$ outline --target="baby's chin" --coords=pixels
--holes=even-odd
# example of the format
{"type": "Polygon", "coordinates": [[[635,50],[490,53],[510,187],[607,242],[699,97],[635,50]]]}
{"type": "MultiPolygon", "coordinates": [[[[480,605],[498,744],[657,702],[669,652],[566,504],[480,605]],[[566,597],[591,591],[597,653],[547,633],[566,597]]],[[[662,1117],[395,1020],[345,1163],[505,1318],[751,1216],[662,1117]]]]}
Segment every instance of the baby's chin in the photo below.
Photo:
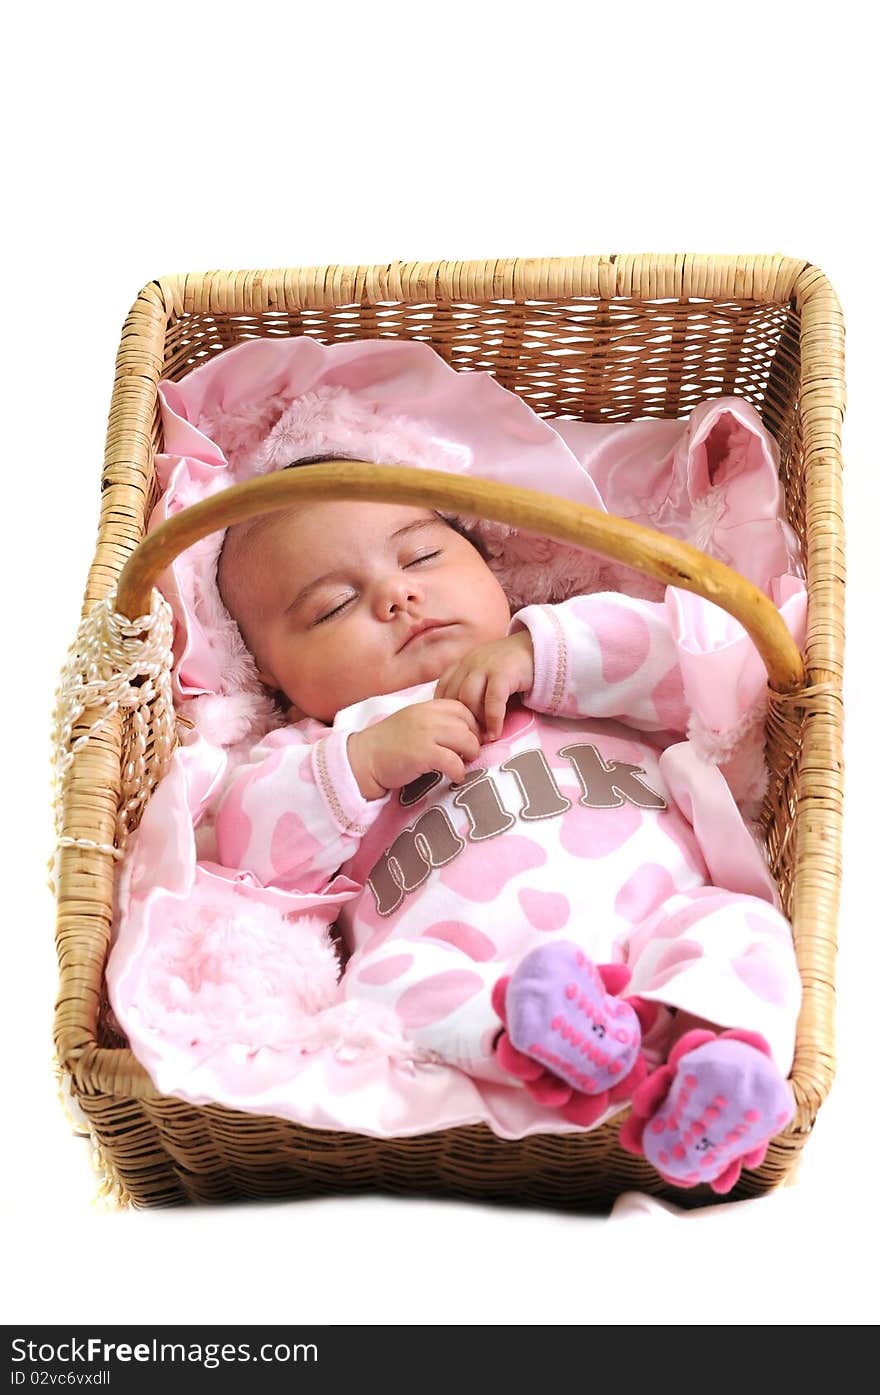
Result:
{"type": "Polygon", "coordinates": [[[404,653],[398,656],[403,661],[368,684],[355,684],[353,692],[339,702],[333,715],[322,719],[331,722],[338,711],[362,701],[425,684],[433,683],[480,644],[490,642],[486,636],[476,639],[462,634],[449,634],[421,644],[412,654],[404,653]]]}
{"type": "Polygon", "coordinates": [[[424,683],[434,682],[475,648],[478,642],[460,635],[437,632],[437,637],[426,641],[419,640],[413,641],[419,648],[410,654],[407,650],[400,657],[404,660],[398,672],[405,676],[398,686],[402,688],[424,683]]]}
{"type": "MultiPolygon", "coordinates": [[[[387,678],[384,682],[377,681],[367,686],[357,687],[336,701],[330,711],[310,714],[327,723],[332,723],[339,712],[365,701],[434,682],[448,669],[453,661],[451,660],[428,670],[387,678]]],[[[291,714],[305,715],[298,709],[291,707],[291,714]]]]}

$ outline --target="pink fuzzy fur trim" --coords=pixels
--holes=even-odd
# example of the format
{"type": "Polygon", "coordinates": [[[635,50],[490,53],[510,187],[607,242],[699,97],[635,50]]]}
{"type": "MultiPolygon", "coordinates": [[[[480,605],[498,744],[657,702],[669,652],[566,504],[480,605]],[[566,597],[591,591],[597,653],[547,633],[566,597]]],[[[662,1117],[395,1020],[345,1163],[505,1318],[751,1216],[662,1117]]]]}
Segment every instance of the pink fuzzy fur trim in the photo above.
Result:
{"type": "Polygon", "coordinates": [[[341,965],[325,919],[308,913],[287,914],[246,883],[226,880],[197,867],[188,895],[181,897],[154,892],[146,902],[136,897],[123,921],[124,934],[138,936],[138,924],[147,930],[121,984],[114,979],[112,990],[122,1020],[139,1055],[149,1066],[157,1041],[163,1054],[170,1049],[199,1057],[228,1047],[247,1055],[265,1048],[275,1052],[312,1053],[331,1046],[343,1060],[374,1057],[412,1062],[424,1056],[406,1038],[394,1010],[378,1005],[341,1001],[338,983],[341,965]]]}
{"type": "Polygon", "coordinates": [[[197,877],[188,897],[176,901],[154,902],[153,916],[161,915],[162,934],[154,936],[143,958],[145,999],[150,1005],[153,1026],[169,1041],[208,1049],[229,1041],[252,1050],[264,1046],[282,1047],[292,1043],[301,1019],[331,1005],[335,999],[339,964],[324,923],[313,915],[289,919],[274,907],[236,894],[233,884],[197,877]]]}

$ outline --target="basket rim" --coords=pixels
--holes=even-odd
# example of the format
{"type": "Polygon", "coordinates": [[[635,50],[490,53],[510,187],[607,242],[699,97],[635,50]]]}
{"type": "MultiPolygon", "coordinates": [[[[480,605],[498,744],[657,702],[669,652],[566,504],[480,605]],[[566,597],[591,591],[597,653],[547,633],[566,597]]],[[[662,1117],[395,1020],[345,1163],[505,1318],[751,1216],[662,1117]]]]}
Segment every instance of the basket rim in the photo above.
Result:
{"type": "Polygon", "coordinates": [[[251,268],[162,274],[143,285],[136,299],[158,300],[170,316],[197,313],[229,313],[231,302],[240,301],[251,307],[243,313],[262,314],[282,309],[315,309],[392,301],[405,304],[442,300],[482,304],[488,299],[512,300],[611,299],[743,300],[780,305],[834,293],[830,281],[815,263],[781,253],[735,254],[673,252],[669,253],[611,253],[575,256],[523,257],[344,264],[338,263],[281,268],[251,268]]]}

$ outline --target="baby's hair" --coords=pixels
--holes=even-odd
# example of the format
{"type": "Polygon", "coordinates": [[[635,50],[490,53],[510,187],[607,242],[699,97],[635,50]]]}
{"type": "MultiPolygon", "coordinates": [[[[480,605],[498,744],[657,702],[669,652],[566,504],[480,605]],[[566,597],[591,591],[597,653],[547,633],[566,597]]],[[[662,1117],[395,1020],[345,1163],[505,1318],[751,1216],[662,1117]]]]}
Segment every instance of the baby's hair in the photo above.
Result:
{"type": "MultiPolygon", "coordinates": [[[[436,511],[443,521],[473,546],[486,563],[492,560],[492,554],[484,542],[476,532],[464,524],[455,516],[436,511]]],[[[286,470],[310,464],[357,460],[361,457],[338,454],[324,453],[297,459],[282,468],[286,470]]]]}

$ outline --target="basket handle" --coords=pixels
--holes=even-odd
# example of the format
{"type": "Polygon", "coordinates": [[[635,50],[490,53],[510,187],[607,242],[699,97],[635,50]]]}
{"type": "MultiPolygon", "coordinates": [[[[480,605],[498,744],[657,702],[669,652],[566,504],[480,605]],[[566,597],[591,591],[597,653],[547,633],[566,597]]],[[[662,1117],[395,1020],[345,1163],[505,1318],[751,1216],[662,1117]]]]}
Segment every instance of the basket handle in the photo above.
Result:
{"type": "Polygon", "coordinates": [[[146,537],[128,559],[118,580],[117,611],[131,620],[149,612],[152,586],[178,554],[205,536],[243,520],[309,500],[351,500],[419,505],[490,519],[578,546],[628,565],[664,583],[696,593],[723,608],[741,623],[753,641],[767,669],[770,688],[781,693],[793,692],[804,684],[802,657],[775,605],[759,589],[731,569],[689,545],[664,534],[582,505],[533,490],[440,471],[346,460],[274,472],[233,486],[179,512],[146,537]]]}

